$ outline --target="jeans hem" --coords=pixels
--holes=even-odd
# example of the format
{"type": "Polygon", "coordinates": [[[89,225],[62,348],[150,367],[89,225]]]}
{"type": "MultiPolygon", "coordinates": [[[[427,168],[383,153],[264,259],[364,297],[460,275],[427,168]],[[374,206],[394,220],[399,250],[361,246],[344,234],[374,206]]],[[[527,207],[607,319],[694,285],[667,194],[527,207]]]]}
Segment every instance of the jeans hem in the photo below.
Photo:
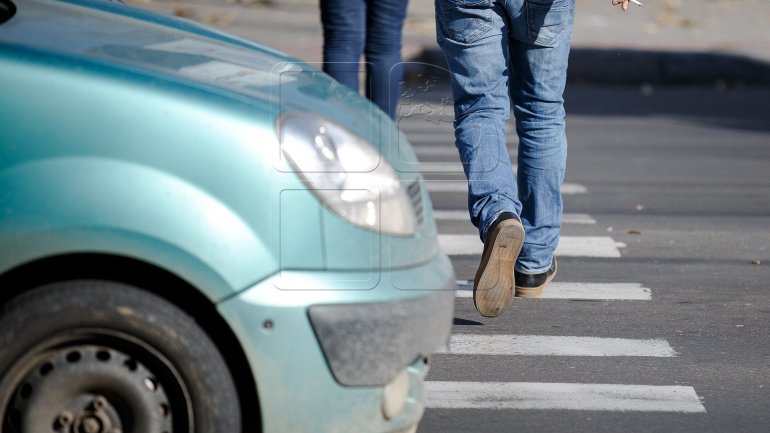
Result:
{"type": "Polygon", "coordinates": [[[529,275],[535,275],[544,273],[550,270],[552,265],[553,265],[553,260],[552,260],[547,267],[541,269],[531,270],[522,270],[516,267],[515,266],[515,271],[522,274],[529,275]]]}
{"type": "Polygon", "coordinates": [[[491,225],[495,221],[504,213],[507,212],[513,214],[516,220],[523,224],[520,217],[515,210],[503,209],[494,214],[490,220],[490,224],[486,227],[485,232],[479,232],[480,236],[483,243],[485,242],[490,229],[492,228],[491,225]]]}

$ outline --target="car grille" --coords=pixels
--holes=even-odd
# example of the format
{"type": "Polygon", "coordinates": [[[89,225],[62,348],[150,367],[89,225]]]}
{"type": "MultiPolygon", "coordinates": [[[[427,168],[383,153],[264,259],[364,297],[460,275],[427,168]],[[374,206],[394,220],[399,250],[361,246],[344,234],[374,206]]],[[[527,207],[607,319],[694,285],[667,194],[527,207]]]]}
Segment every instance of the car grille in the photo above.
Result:
{"type": "Polygon", "coordinates": [[[419,181],[416,181],[408,186],[407,191],[413,207],[416,219],[418,225],[422,225],[424,221],[424,208],[423,204],[422,193],[419,181]]]}

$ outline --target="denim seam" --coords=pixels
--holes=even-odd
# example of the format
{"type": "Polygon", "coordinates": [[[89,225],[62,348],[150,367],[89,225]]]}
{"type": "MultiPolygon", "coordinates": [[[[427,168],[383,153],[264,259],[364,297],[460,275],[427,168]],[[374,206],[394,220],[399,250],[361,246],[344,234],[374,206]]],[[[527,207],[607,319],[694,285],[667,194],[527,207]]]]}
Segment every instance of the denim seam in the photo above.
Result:
{"type": "MultiPolygon", "coordinates": [[[[466,44],[471,44],[478,41],[487,33],[492,29],[492,25],[488,23],[491,21],[491,10],[485,10],[485,18],[486,23],[478,28],[473,34],[474,37],[468,39],[460,37],[460,32],[451,29],[447,22],[451,21],[448,18],[450,10],[448,7],[447,2],[443,2],[441,6],[444,21],[444,25],[448,37],[455,42],[466,44]]],[[[463,29],[463,31],[473,26],[469,24],[463,29]]],[[[461,3],[456,5],[461,6],[461,3]]]]}
{"type": "Polygon", "coordinates": [[[550,8],[540,5],[539,3],[527,1],[526,5],[527,21],[527,29],[528,35],[533,44],[539,44],[543,46],[553,48],[564,33],[566,31],[569,18],[565,21],[558,24],[561,28],[559,32],[550,40],[543,41],[539,38],[539,34],[532,29],[532,23],[534,10],[549,11],[561,14],[569,11],[569,6],[565,6],[557,8],[550,8]]]}
{"type": "Polygon", "coordinates": [[[500,211],[493,215],[493,216],[490,220],[490,226],[485,227],[484,233],[482,237],[482,242],[485,242],[485,240],[488,235],[491,228],[491,224],[499,218],[501,214],[507,212],[514,215],[516,220],[523,226],[523,224],[520,218],[516,213],[515,210],[509,210],[505,209],[500,211]]]}
{"type": "Polygon", "coordinates": [[[522,274],[529,275],[536,275],[544,273],[550,270],[553,264],[553,257],[551,261],[551,262],[547,267],[537,270],[528,270],[524,271],[518,268],[519,267],[514,267],[514,270],[522,274]]]}

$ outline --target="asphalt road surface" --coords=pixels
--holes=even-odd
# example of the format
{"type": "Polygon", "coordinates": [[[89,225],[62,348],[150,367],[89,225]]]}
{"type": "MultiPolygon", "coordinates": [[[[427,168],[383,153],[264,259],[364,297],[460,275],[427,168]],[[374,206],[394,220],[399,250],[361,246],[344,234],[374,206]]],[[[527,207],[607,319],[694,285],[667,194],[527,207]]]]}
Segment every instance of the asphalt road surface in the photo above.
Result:
{"type": "MultiPolygon", "coordinates": [[[[456,300],[455,324],[449,345],[433,357],[428,383],[428,407],[419,433],[493,432],[770,432],[770,90],[744,90],[575,87],[567,91],[569,159],[564,191],[565,207],[558,275],[541,299],[516,299],[503,316],[486,320],[476,312],[469,294],[482,246],[467,217],[464,179],[453,144],[449,92],[438,84],[408,86],[398,123],[415,148],[432,197],[442,246],[453,260],[460,286],[456,300]]],[[[516,137],[511,127],[510,149],[515,170],[516,137]]]]}

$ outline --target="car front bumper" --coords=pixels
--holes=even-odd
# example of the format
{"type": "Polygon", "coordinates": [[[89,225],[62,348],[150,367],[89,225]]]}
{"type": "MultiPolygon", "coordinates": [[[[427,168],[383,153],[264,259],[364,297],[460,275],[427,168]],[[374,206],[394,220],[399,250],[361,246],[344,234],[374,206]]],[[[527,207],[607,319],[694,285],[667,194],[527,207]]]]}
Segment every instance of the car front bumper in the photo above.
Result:
{"type": "Polygon", "coordinates": [[[424,412],[423,378],[427,375],[429,355],[447,340],[452,322],[455,288],[454,275],[448,258],[440,253],[430,262],[415,267],[378,272],[376,285],[372,284],[371,273],[286,271],[254,286],[221,304],[219,309],[243,345],[255,376],[260,400],[260,413],[264,432],[327,432],[384,433],[413,431],[424,412]],[[399,413],[387,420],[383,412],[383,393],[386,383],[405,371],[409,374],[407,402],[399,413]]]}

